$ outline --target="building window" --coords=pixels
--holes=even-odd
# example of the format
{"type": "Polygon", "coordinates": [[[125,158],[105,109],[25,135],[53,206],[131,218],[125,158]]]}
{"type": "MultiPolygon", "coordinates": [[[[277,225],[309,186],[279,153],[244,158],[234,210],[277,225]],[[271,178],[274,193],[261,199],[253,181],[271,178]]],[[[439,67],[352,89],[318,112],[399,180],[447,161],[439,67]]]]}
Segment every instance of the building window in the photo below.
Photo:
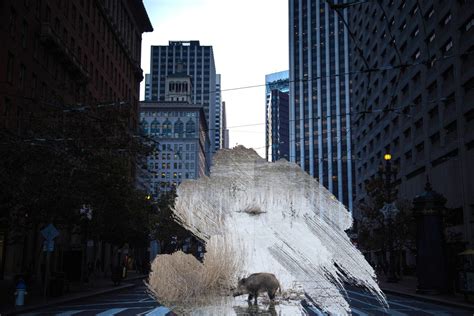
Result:
{"type": "Polygon", "coordinates": [[[445,125],[446,141],[447,142],[453,142],[456,140],[457,136],[457,123],[458,122],[454,121],[446,126],[445,125]]]}
{"type": "Polygon", "coordinates": [[[434,7],[431,7],[425,17],[427,19],[431,18],[434,14],[435,12],[434,7]]]}
{"type": "Polygon", "coordinates": [[[421,118],[415,122],[415,128],[417,131],[423,128],[423,118],[421,118]]]}
{"type": "Polygon", "coordinates": [[[51,16],[51,10],[49,6],[47,4],[46,9],[45,20],[48,24],[50,22],[51,16]]]}
{"type": "Polygon", "coordinates": [[[41,9],[42,3],[41,5],[42,0],[36,0],[36,5],[35,12],[36,18],[40,19],[41,15],[41,9]]]}
{"type": "Polygon", "coordinates": [[[166,120],[163,124],[162,131],[163,136],[170,137],[172,136],[172,126],[171,122],[167,119],[166,120]]]}
{"type": "Polygon", "coordinates": [[[434,133],[434,134],[430,136],[430,141],[432,145],[438,144],[440,140],[440,134],[441,133],[438,132],[434,133]]]}
{"type": "Polygon", "coordinates": [[[20,65],[19,80],[19,85],[22,90],[24,87],[25,78],[26,70],[24,65],[22,64],[20,65]]]}
{"type": "Polygon", "coordinates": [[[474,18],[472,15],[467,22],[463,25],[462,30],[462,31],[466,32],[470,30],[474,25],[474,18]]]}
{"type": "Polygon", "coordinates": [[[11,37],[14,37],[16,30],[16,24],[17,16],[16,11],[12,8],[11,7],[10,17],[9,28],[9,32],[11,37]]]}
{"type": "Polygon", "coordinates": [[[443,24],[446,25],[452,20],[452,16],[450,12],[449,14],[447,14],[443,20],[443,24]]]}
{"type": "Polygon", "coordinates": [[[419,49],[412,55],[412,59],[415,60],[419,59],[421,55],[421,53],[419,49]]]}
{"type": "Polygon", "coordinates": [[[22,48],[26,48],[27,42],[27,35],[28,25],[26,21],[24,19],[23,24],[21,38],[21,42],[22,48]]]}
{"type": "Polygon", "coordinates": [[[416,146],[416,152],[419,154],[423,153],[424,149],[424,142],[422,142],[417,145],[416,146]]]}
{"type": "Polygon", "coordinates": [[[411,137],[411,128],[407,128],[404,132],[404,136],[406,140],[407,139],[411,137]]]}
{"type": "Polygon", "coordinates": [[[184,136],[184,124],[179,118],[178,120],[174,126],[175,137],[180,138],[184,136]]]}
{"type": "Polygon", "coordinates": [[[452,40],[450,40],[444,45],[443,49],[444,47],[444,52],[448,52],[453,47],[453,43],[452,40]]]}
{"type": "Polygon", "coordinates": [[[36,74],[33,73],[32,76],[32,84],[33,96],[36,96],[37,88],[37,78],[36,74]]]}
{"type": "Polygon", "coordinates": [[[189,137],[193,137],[196,135],[194,135],[196,131],[195,123],[190,119],[186,124],[186,136],[189,137]]]}
{"type": "Polygon", "coordinates": [[[12,82],[13,84],[13,78],[14,60],[14,55],[10,53],[8,53],[7,70],[7,72],[6,81],[11,84],[12,82]]]}

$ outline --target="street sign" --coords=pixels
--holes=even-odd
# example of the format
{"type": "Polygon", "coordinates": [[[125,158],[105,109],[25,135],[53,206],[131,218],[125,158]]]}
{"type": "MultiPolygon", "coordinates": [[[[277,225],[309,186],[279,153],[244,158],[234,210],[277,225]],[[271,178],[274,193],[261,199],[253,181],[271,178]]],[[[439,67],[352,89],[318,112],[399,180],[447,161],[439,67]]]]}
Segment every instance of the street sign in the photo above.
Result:
{"type": "Polygon", "coordinates": [[[51,241],[59,235],[59,231],[57,230],[53,224],[49,224],[43,229],[41,231],[42,236],[48,241],[51,241]]]}
{"type": "Polygon", "coordinates": [[[43,252],[53,252],[54,250],[54,240],[47,240],[43,241],[43,252]]]}

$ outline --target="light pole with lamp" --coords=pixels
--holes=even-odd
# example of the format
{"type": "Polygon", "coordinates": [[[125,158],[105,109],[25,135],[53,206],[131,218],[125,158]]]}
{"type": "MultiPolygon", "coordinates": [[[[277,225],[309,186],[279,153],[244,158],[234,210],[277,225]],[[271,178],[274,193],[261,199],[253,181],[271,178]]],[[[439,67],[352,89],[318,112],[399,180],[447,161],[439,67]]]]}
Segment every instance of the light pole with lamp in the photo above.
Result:
{"type": "Polygon", "coordinates": [[[398,279],[395,273],[395,256],[393,244],[393,222],[396,216],[399,212],[395,204],[394,199],[392,196],[391,177],[393,172],[391,166],[391,154],[387,153],[383,156],[386,163],[385,170],[385,204],[380,211],[383,215],[385,224],[388,229],[388,233],[389,267],[388,273],[387,282],[397,282],[398,279]]]}
{"type": "Polygon", "coordinates": [[[84,241],[83,246],[84,248],[83,253],[81,274],[81,282],[85,281],[89,282],[88,277],[89,277],[88,268],[88,263],[89,231],[89,223],[92,219],[93,211],[90,205],[83,205],[79,211],[83,225],[83,235],[84,241]]]}

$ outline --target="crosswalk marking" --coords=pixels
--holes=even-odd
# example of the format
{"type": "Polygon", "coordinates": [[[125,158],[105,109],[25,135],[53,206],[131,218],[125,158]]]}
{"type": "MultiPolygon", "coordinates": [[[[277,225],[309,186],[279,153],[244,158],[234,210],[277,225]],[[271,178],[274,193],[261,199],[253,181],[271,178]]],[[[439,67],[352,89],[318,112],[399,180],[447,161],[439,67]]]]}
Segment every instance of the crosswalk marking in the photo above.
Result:
{"type": "Polygon", "coordinates": [[[164,316],[170,312],[171,312],[168,308],[161,306],[150,311],[145,314],[147,316],[164,316]]]}
{"type": "Polygon", "coordinates": [[[115,309],[110,309],[105,311],[98,314],[96,315],[99,316],[112,316],[117,314],[123,311],[127,310],[127,308],[113,308],[115,309]]]}

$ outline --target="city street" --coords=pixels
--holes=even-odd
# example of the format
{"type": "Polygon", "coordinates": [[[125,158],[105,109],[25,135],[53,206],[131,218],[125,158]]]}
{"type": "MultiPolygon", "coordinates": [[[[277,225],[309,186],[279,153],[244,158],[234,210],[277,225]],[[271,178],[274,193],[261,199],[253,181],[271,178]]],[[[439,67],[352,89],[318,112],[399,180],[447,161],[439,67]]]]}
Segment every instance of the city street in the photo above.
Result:
{"type": "MultiPolygon", "coordinates": [[[[451,316],[473,315],[473,311],[466,310],[437,304],[396,295],[388,294],[387,297],[390,308],[388,310],[384,309],[374,296],[357,288],[352,287],[346,289],[348,293],[346,297],[351,307],[353,315],[361,316],[384,315],[400,316],[407,315],[424,315],[451,316]]],[[[316,311],[312,311],[308,309],[310,315],[321,315],[316,311]]]]}
{"type": "MultiPolygon", "coordinates": [[[[140,284],[135,287],[130,289],[73,302],[63,305],[56,306],[43,310],[21,315],[59,315],[66,316],[75,315],[79,316],[86,315],[99,315],[103,316],[120,315],[166,315],[169,311],[167,308],[161,307],[146,293],[146,289],[144,285],[140,284]]],[[[376,315],[392,315],[396,316],[409,315],[423,315],[454,316],[473,315],[472,311],[446,306],[389,294],[387,296],[390,306],[390,310],[385,310],[374,297],[356,288],[348,288],[347,292],[353,315],[361,316],[376,315]]],[[[322,315],[319,311],[308,308],[307,311],[309,315],[322,315]]]]}
{"type": "Polygon", "coordinates": [[[138,286],[125,290],[88,298],[81,301],[76,301],[62,305],[55,306],[50,308],[20,315],[55,315],[68,316],[75,315],[79,316],[84,315],[98,315],[102,316],[121,315],[165,315],[169,310],[162,307],[147,294],[145,286],[140,279],[138,286]]]}

